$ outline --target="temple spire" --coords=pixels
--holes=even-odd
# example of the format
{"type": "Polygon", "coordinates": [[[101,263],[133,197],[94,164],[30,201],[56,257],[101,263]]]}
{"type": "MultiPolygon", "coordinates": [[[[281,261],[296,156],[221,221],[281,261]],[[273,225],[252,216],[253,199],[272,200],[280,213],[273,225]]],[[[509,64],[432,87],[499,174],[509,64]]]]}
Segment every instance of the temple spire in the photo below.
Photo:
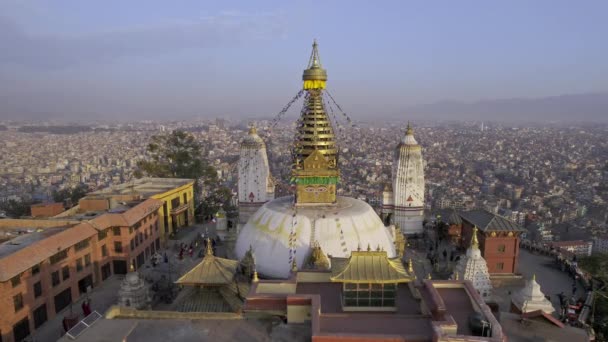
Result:
{"type": "Polygon", "coordinates": [[[471,243],[471,248],[477,249],[479,248],[479,244],[477,236],[477,232],[478,230],[476,226],[474,226],[472,234],[471,243]]]}
{"type": "Polygon", "coordinates": [[[210,237],[209,239],[208,237],[206,240],[206,256],[214,256],[213,252],[213,248],[210,237]]]}
{"type": "Polygon", "coordinates": [[[309,70],[311,68],[322,68],[321,63],[319,55],[317,46],[318,46],[316,39],[315,40],[314,38],[312,47],[313,47],[309,61],[308,66],[309,70]]]}

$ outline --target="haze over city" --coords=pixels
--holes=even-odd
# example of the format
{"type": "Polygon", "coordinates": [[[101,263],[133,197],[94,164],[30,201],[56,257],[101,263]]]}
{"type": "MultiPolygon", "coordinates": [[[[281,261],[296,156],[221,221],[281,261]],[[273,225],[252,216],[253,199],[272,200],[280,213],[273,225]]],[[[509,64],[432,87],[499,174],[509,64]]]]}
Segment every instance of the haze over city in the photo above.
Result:
{"type": "Polygon", "coordinates": [[[353,118],[363,120],[372,117],[420,119],[562,121],[606,121],[608,104],[608,48],[604,41],[608,33],[608,24],[605,20],[608,4],[604,1],[587,1],[574,4],[567,1],[515,1],[503,2],[467,1],[456,4],[391,1],[378,3],[332,1],[328,2],[234,1],[209,2],[187,1],[177,4],[160,1],[27,1],[5,0],[0,3],[0,119],[60,121],[174,119],[228,117],[235,118],[273,117],[300,88],[298,76],[305,64],[313,37],[320,42],[323,65],[329,69],[329,89],[353,118]]]}

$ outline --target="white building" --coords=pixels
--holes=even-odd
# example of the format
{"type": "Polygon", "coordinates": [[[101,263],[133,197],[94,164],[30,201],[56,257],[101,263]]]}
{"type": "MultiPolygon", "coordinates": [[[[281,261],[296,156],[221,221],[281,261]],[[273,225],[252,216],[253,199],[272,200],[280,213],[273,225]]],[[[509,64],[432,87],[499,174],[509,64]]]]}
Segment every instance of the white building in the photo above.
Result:
{"type": "Polygon", "coordinates": [[[240,150],[240,155],[238,163],[238,190],[239,212],[239,226],[245,225],[248,219],[254,213],[265,203],[274,198],[274,185],[271,178],[268,161],[265,143],[257,133],[255,126],[251,126],[248,134],[241,143],[240,150]]]}
{"type": "Polygon", "coordinates": [[[392,187],[385,188],[383,194],[383,207],[382,211],[385,223],[397,225],[404,234],[412,235],[410,234],[422,233],[423,229],[425,194],[424,168],[421,147],[414,138],[413,130],[408,123],[406,133],[399,144],[396,148],[394,154],[392,172],[392,187]]]}
{"type": "Polygon", "coordinates": [[[532,312],[538,310],[550,314],[556,311],[551,303],[545,296],[541,290],[540,285],[536,281],[535,275],[529,280],[527,281],[525,287],[513,295],[512,300],[513,305],[522,313],[532,312]]]}
{"type": "Polygon", "coordinates": [[[476,226],[473,230],[470,247],[467,250],[466,255],[461,258],[457,264],[451,277],[451,279],[458,279],[471,281],[474,287],[481,295],[485,300],[489,299],[492,289],[490,278],[486,261],[481,255],[477,237],[477,229],[476,226]]]}

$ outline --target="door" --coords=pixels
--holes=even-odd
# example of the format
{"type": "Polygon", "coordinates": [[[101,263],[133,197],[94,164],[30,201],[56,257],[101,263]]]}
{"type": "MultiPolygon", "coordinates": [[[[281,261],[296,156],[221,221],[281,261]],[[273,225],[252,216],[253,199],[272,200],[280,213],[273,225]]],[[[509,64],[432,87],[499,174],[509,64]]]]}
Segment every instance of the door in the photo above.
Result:
{"type": "Polygon", "coordinates": [[[145,263],[144,252],[142,251],[137,257],[137,269],[141,269],[139,268],[145,263]]]}
{"type": "Polygon", "coordinates": [[[47,311],[46,304],[43,304],[36,309],[34,310],[33,314],[35,329],[39,328],[41,325],[47,321],[47,311]]]}
{"type": "Polygon", "coordinates": [[[107,263],[101,267],[102,279],[102,281],[107,279],[112,274],[111,271],[111,265],[109,262],[107,263]]]}
{"type": "Polygon", "coordinates": [[[80,295],[84,294],[87,292],[87,288],[90,286],[92,289],[93,285],[93,279],[91,274],[79,280],[78,285],[80,295]]]}
{"type": "Polygon", "coordinates": [[[55,311],[57,313],[58,313],[72,303],[71,287],[68,287],[68,288],[60,293],[54,297],[55,311]]]}
{"type": "Polygon", "coordinates": [[[13,326],[13,333],[15,342],[19,342],[23,341],[26,337],[30,335],[30,332],[29,321],[27,317],[17,323],[13,326]]]}
{"type": "Polygon", "coordinates": [[[127,262],[124,260],[114,260],[113,263],[114,273],[117,274],[123,274],[123,275],[127,273],[127,262]]]}

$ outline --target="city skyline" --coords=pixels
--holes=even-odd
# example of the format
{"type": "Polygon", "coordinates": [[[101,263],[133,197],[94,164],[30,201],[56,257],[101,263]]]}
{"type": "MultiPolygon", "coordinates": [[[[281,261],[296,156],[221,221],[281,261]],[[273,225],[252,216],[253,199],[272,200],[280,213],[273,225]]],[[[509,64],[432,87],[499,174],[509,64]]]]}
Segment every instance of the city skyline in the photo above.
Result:
{"type": "Polygon", "coordinates": [[[304,59],[313,37],[319,40],[322,61],[329,70],[329,89],[354,119],[364,119],[377,115],[391,117],[407,115],[414,119],[433,118],[501,120],[506,115],[504,105],[528,118],[536,113],[538,120],[568,120],[572,116],[581,121],[602,121],[608,106],[608,67],[605,62],[606,48],[600,43],[608,30],[601,17],[607,6],[601,2],[587,2],[574,6],[566,2],[511,2],[507,4],[489,4],[473,1],[458,6],[385,3],[381,6],[359,3],[334,2],[325,4],[263,2],[254,5],[241,2],[214,4],[185,3],[175,6],[154,2],[124,4],[61,2],[52,3],[8,1],[0,4],[0,43],[7,47],[0,61],[0,88],[4,105],[0,119],[85,119],[129,120],[206,117],[272,117],[299,89],[297,76],[306,65],[304,59]]]}

